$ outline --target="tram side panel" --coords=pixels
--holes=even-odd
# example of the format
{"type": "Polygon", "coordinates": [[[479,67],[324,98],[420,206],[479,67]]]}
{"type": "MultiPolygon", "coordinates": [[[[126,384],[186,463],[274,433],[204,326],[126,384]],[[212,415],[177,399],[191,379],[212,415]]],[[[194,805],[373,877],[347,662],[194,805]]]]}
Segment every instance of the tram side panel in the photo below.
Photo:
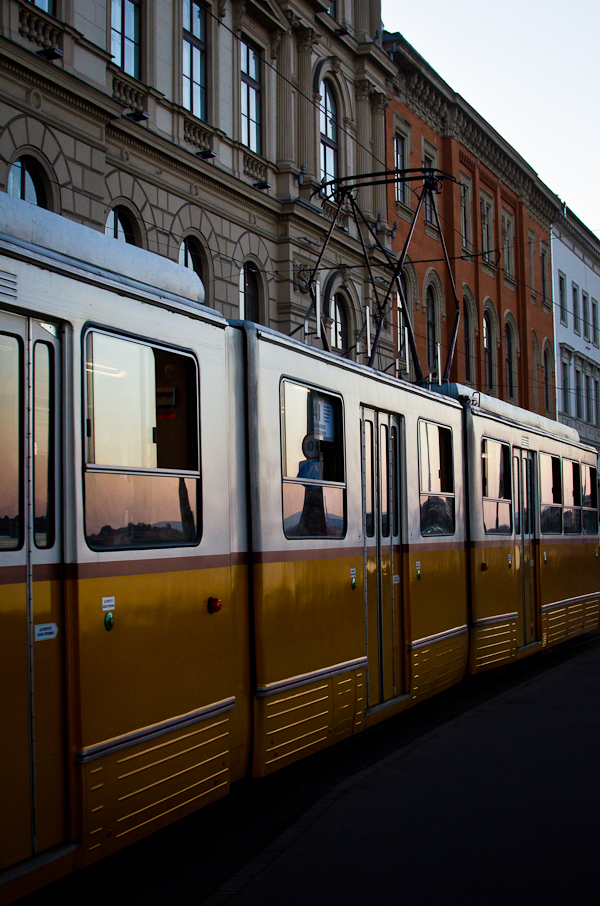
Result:
{"type": "Polygon", "coordinates": [[[471,517],[471,585],[472,619],[470,670],[475,673],[520,658],[552,642],[593,628],[598,619],[597,518],[595,498],[589,490],[586,523],[589,533],[583,531],[582,483],[584,472],[590,485],[595,476],[589,450],[580,445],[570,445],[554,435],[466,409],[471,517]],[[572,498],[580,501],[571,532],[564,533],[564,468],[570,470],[572,498]],[[573,498],[573,473],[577,490],[573,498]]]}
{"type": "Polygon", "coordinates": [[[460,409],[428,394],[420,396],[414,393],[406,393],[404,402],[407,476],[405,519],[406,529],[404,548],[405,599],[410,615],[411,634],[408,641],[411,669],[411,700],[417,702],[459,681],[467,669],[468,641],[464,493],[462,457],[462,421],[460,409]]]}

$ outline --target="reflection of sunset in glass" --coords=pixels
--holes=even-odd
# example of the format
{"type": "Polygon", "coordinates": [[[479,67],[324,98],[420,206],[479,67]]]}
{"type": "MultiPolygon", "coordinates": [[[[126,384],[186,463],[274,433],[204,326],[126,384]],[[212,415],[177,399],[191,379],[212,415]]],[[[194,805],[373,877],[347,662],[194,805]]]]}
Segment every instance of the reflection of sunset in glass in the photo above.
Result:
{"type": "Polygon", "coordinates": [[[302,449],[302,442],[307,432],[307,400],[310,389],[285,381],[283,399],[284,419],[285,459],[285,476],[297,478],[300,464],[305,458],[302,449]]]}
{"type": "Polygon", "coordinates": [[[49,504],[51,493],[51,477],[49,470],[51,459],[51,421],[50,417],[51,409],[50,391],[51,387],[50,358],[50,348],[46,343],[36,342],[34,349],[34,515],[34,533],[36,546],[42,548],[50,546],[52,542],[51,531],[48,521],[50,517],[49,504]]]}
{"type": "Polygon", "coordinates": [[[19,513],[20,471],[19,454],[19,395],[20,357],[19,343],[15,338],[0,333],[0,430],[2,442],[2,468],[0,472],[0,549],[18,548],[19,540],[19,531],[17,521],[19,513]]]}
{"type": "Polygon", "coordinates": [[[88,334],[86,367],[88,374],[88,414],[90,418],[93,441],[90,445],[88,460],[97,464],[130,467],[155,468],[157,464],[156,445],[153,441],[153,430],[156,426],[156,388],[154,354],[152,348],[137,343],[98,333],[88,334]]]}

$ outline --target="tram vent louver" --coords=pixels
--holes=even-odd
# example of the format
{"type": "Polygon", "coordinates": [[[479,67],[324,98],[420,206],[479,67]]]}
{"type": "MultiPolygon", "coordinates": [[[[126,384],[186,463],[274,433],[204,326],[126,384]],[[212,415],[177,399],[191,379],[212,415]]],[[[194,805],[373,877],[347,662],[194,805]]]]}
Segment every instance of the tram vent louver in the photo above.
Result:
{"type": "Polygon", "coordinates": [[[527,448],[529,448],[529,437],[523,436],[522,437],[522,447],[527,448]]]}
{"type": "Polygon", "coordinates": [[[17,299],[17,275],[0,270],[0,297],[6,297],[12,299],[17,299]]]}

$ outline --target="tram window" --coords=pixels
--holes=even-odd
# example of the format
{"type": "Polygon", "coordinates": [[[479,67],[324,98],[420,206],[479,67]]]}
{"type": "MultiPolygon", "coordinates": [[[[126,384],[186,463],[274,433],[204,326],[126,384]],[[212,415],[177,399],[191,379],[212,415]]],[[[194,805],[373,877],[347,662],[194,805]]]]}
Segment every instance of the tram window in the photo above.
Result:
{"type": "Polygon", "coordinates": [[[560,457],[553,456],[540,452],[540,480],[541,502],[541,532],[547,534],[562,534],[562,489],[560,457]]]}
{"type": "Polygon", "coordinates": [[[367,537],[374,537],[375,532],[374,511],[374,463],[373,452],[374,448],[373,439],[373,422],[369,420],[365,420],[364,425],[365,434],[364,438],[365,446],[365,529],[367,537]]]}
{"type": "Polygon", "coordinates": [[[93,548],[159,547],[199,542],[198,505],[199,451],[197,417],[197,372],[195,360],[175,351],[91,331],[86,338],[87,417],[86,421],[87,463],[85,484],[86,498],[86,534],[88,542],[93,548]]]}
{"type": "Polygon", "coordinates": [[[380,427],[380,482],[381,486],[380,490],[381,508],[381,532],[383,537],[389,537],[390,533],[389,504],[389,458],[388,435],[388,426],[382,424],[380,427]]]}
{"type": "Polygon", "coordinates": [[[396,427],[392,425],[391,430],[392,452],[392,478],[393,484],[392,488],[393,502],[393,535],[396,536],[399,534],[399,483],[398,440],[398,432],[396,427]]]}
{"type": "Polygon", "coordinates": [[[511,534],[512,530],[511,458],[509,445],[487,439],[482,439],[482,488],[484,531],[489,534],[511,534]]]}
{"type": "Polygon", "coordinates": [[[597,476],[596,469],[582,463],[581,469],[582,473],[582,502],[583,510],[582,512],[583,532],[587,534],[596,534],[598,530],[597,499],[597,476]]]}
{"type": "Polygon", "coordinates": [[[455,530],[454,490],[453,473],[453,449],[451,429],[420,420],[419,425],[420,512],[421,516],[421,534],[425,536],[445,534],[453,534],[455,530]]]}
{"type": "Polygon", "coordinates": [[[23,357],[21,344],[16,337],[0,333],[0,435],[2,439],[2,467],[0,471],[0,551],[16,550],[22,546],[23,521],[22,516],[22,445],[21,394],[20,389],[23,357]]]}
{"type": "Polygon", "coordinates": [[[315,537],[340,538],[345,534],[345,507],[344,452],[341,399],[290,381],[283,381],[281,388],[283,487],[283,521],[284,533],[287,538],[315,537]]]}
{"type": "Polygon", "coordinates": [[[581,491],[580,464],[564,459],[563,464],[564,521],[564,530],[565,534],[581,534],[581,491]]]}
{"type": "Polygon", "coordinates": [[[53,409],[54,394],[52,383],[53,348],[46,343],[36,342],[34,348],[34,389],[33,448],[34,458],[33,479],[34,501],[34,541],[37,548],[51,548],[54,543],[54,491],[53,432],[54,428],[53,409]]]}

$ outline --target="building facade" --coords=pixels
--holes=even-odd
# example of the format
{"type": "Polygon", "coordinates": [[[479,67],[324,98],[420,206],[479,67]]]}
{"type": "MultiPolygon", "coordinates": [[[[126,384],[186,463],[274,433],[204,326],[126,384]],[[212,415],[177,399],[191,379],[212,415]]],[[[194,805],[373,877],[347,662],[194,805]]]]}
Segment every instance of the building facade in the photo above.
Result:
{"type": "MultiPolygon", "coordinates": [[[[538,178],[534,170],[471,107],[444,82],[400,34],[384,34],[384,46],[397,66],[389,94],[387,145],[388,166],[400,168],[436,168],[450,175],[434,202],[452,266],[461,320],[450,378],[520,406],[555,417],[555,391],[550,240],[551,225],[560,210],[559,200],[538,178]]],[[[437,379],[438,356],[443,370],[455,323],[456,303],[444,259],[441,238],[432,206],[425,205],[415,230],[403,276],[422,369],[437,379]]],[[[388,221],[397,224],[393,247],[398,254],[404,243],[422,185],[414,182],[389,187],[388,221]]],[[[410,374],[410,363],[406,361],[402,330],[396,330],[401,368],[410,374]]]]}
{"type": "MultiPolygon", "coordinates": [[[[332,218],[333,206],[318,193],[321,180],[381,168],[385,154],[386,83],[395,68],[381,46],[380,4],[374,0],[293,0],[35,0],[1,0],[0,15],[0,188],[126,242],[131,242],[199,271],[206,288],[206,303],[232,318],[247,317],[310,342],[321,344],[306,285],[332,218]]],[[[367,358],[365,312],[369,310],[371,289],[356,229],[344,212],[331,240],[321,271],[323,328],[332,349],[363,361],[367,358]]],[[[393,358],[393,337],[388,327],[380,345],[382,367],[393,358]]],[[[386,203],[383,198],[366,198],[363,207],[372,222],[386,203]]],[[[375,269],[384,259],[375,255],[375,269]]]]}
{"type": "Polygon", "coordinates": [[[552,256],[554,300],[558,420],[577,429],[583,441],[593,445],[600,453],[600,326],[599,315],[600,293],[600,241],[566,206],[552,228],[552,256]]]}

